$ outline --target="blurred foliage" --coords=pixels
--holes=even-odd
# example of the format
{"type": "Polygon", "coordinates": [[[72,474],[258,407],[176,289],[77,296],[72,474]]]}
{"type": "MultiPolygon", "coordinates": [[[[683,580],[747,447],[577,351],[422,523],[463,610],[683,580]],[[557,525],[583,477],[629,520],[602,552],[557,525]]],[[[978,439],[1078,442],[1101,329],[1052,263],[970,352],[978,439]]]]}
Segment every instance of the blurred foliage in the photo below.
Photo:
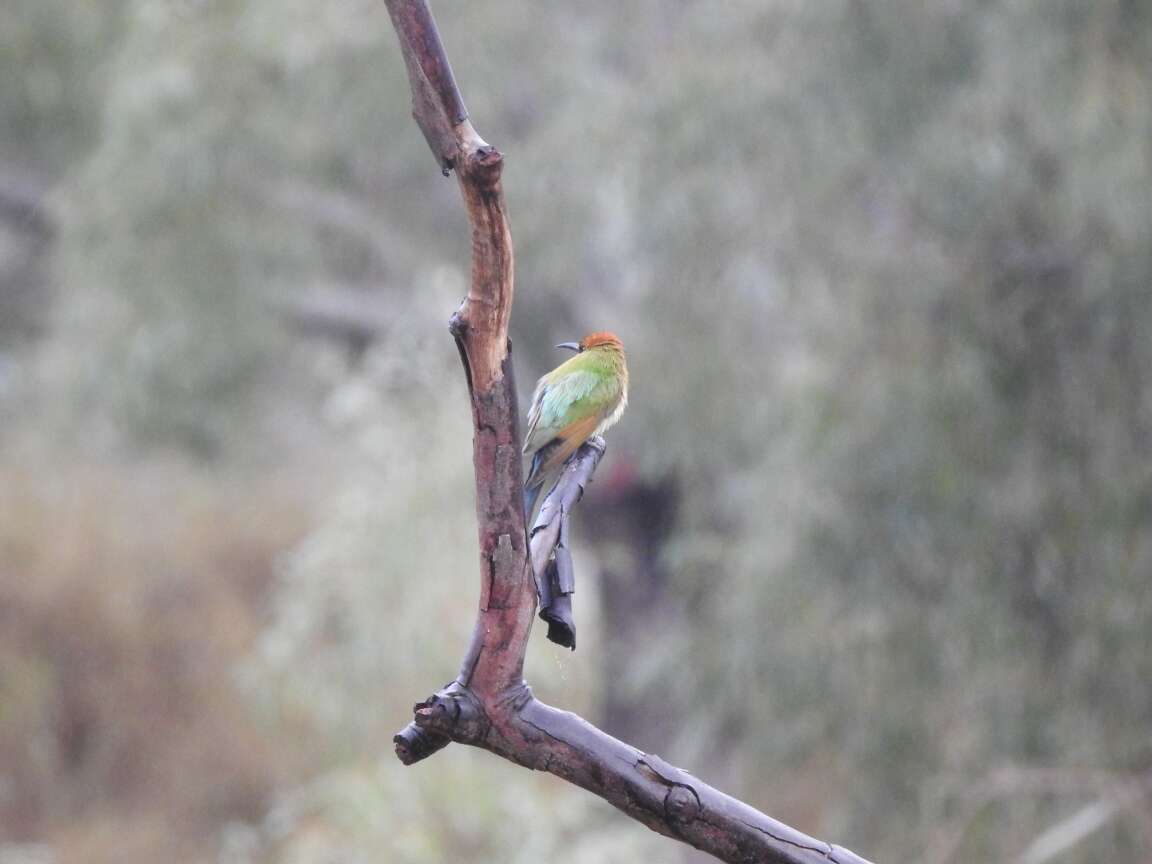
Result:
{"type": "MultiPolygon", "coordinates": [[[[581,652],[562,656],[536,636],[530,679],[544,697],[595,717],[607,688],[634,707],[639,741],[800,827],[881,860],[998,860],[1016,856],[1042,831],[1101,793],[1086,777],[1120,778],[1152,771],[1152,462],[1152,150],[1152,1],[802,2],[444,3],[434,8],[478,129],[503,150],[518,265],[514,325],[521,390],[557,360],[549,345],[607,326],[630,348],[634,396],[602,470],[603,486],[632,481],[679,489],[676,524],[654,553],[669,579],[636,617],[637,651],[604,669],[597,602],[614,602],[597,569],[628,571],[623,539],[581,538],[581,652]],[[997,783],[1015,765],[1073,782],[997,783]]],[[[201,490],[214,530],[70,559],[68,577],[0,647],[0,834],[63,859],[97,860],[138,802],[139,787],[90,767],[70,774],[26,742],[58,742],[56,699],[88,692],[67,676],[89,676],[122,700],[97,712],[95,753],[139,739],[149,759],[184,772],[190,752],[220,759],[225,803],[205,810],[193,791],[156,793],[157,825],[181,824],[166,855],[143,834],[119,860],[193,855],[230,861],[681,860],[684,853],[570,787],[455,748],[410,771],[392,763],[387,742],[415,700],[452,675],[468,631],[475,577],[467,412],[458,362],[444,325],[464,289],[468,240],[454,181],[442,181],[413,123],[395,41],[380,0],[126,0],[96,4],[9,0],[0,34],[0,193],[31,194],[52,229],[35,237],[0,211],[0,443],[11,514],[0,560],[0,588],[17,611],[57,575],[55,525],[102,524],[92,551],[162,513],[174,526],[193,517],[174,488],[201,490]],[[108,719],[169,700],[165,672],[141,658],[235,631],[204,610],[232,608],[244,634],[206,662],[214,674],[192,702],[228,717],[229,735],[189,739],[108,719]],[[380,325],[366,338],[314,339],[301,305],[334,296],[380,325]],[[140,599],[192,583],[202,629],[142,610],[114,620],[102,604],[140,599]],[[251,572],[184,549],[250,549],[251,572]],[[155,458],[186,460],[178,480],[157,480],[155,458]],[[313,519],[302,540],[290,507],[293,497],[313,519]],[[97,806],[90,783],[118,792],[97,806]],[[123,669],[141,689],[116,690],[123,669]]],[[[1146,800],[1064,854],[1065,864],[1152,856],[1146,800]]]]}
{"type": "Polygon", "coordinates": [[[129,4],[124,0],[105,0],[98,4],[77,5],[63,0],[14,0],[5,7],[0,39],[0,115],[5,118],[0,134],[3,173],[14,174],[18,167],[37,176],[56,176],[69,169],[92,148],[102,119],[103,107],[102,93],[108,65],[124,24],[123,14],[129,4]]]}
{"type": "Polygon", "coordinates": [[[0,161],[0,402],[15,385],[19,370],[8,349],[42,333],[46,316],[48,281],[45,277],[45,249],[56,227],[40,205],[52,182],[70,170],[90,149],[98,133],[102,107],[101,92],[111,45],[115,40],[124,3],[114,0],[99,7],[87,5],[79,9],[62,0],[18,1],[7,4],[0,16],[0,161]]]}

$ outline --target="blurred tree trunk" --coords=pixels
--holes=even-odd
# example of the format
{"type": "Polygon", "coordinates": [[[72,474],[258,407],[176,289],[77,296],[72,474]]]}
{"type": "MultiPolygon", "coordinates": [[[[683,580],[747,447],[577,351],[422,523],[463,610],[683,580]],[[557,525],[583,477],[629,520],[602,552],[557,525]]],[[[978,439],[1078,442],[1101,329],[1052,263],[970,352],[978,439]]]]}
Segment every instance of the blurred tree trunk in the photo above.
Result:
{"type": "MultiPolygon", "coordinates": [[[[668,572],[663,560],[665,548],[675,526],[680,498],[679,484],[673,476],[650,482],[631,475],[618,479],[612,476],[596,493],[582,517],[588,533],[600,543],[615,546],[611,562],[600,571],[600,607],[604,628],[604,643],[601,650],[604,681],[613,682],[631,658],[659,643],[663,632],[683,626],[683,609],[672,603],[667,590],[668,572]]],[[[624,739],[641,742],[644,747],[662,750],[672,744],[676,723],[672,715],[655,716],[630,687],[608,686],[603,696],[601,717],[604,727],[624,739]]]]}

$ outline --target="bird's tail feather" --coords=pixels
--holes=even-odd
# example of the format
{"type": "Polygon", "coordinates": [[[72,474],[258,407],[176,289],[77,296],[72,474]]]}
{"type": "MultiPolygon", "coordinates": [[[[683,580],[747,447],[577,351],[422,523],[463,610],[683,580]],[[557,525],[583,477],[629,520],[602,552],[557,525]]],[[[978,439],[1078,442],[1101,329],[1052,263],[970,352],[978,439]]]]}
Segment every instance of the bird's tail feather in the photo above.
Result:
{"type": "Polygon", "coordinates": [[[541,470],[549,452],[552,448],[547,445],[534,453],[527,477],[524,486],[524,508],[526,522],[531,529],[531,521],[536,502],[543,488],[544,480],[541,470]]]}
{"type": "Polygon", "coordinates": [[[530,530],[532,525],[530,524],[537,500],[543,488],[543,484],[538,484],[533,486],[524,488],[524,506],[525,518],[530,530]]]}

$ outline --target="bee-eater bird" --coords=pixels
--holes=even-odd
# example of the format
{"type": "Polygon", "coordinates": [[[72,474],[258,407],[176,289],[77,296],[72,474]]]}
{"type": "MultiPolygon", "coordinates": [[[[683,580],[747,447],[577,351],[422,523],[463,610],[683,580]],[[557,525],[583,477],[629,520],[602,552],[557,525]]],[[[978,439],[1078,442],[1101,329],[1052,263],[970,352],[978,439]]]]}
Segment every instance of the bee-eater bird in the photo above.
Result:
{"type": "Polygon", "coordinates": [[[612,332],[596,332],[588,335],[578,343],[563,343],[555,347],[571,350],[577,353],[538,381],[528,415],[528,428],[522,452],[533,455],[530,471],[525,482],[525,517],[530,520],[538,494],[557,479],[567,459],[590,437],[601,434],[618,421],[627,405],[628,374],[622,341],[612,332]]]}

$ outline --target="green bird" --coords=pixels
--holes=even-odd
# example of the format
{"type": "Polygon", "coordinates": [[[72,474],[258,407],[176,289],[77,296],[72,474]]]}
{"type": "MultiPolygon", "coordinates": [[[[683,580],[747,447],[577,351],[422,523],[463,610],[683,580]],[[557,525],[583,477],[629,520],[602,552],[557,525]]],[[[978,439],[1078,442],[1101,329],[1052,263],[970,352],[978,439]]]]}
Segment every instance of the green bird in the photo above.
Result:
{"type": "Polygon", "coordinates": [[[525,517],[530,520],[539,493],[557,480],[566,461],[589,437],[601,434],[618,421],[627,405],[628,374],[622,341],[612,332],[596,332],[588,335],[578,343],[563,343],[555,347],[576,351],[575,355],[538,380],[528,415],[528,428],[522,452],[533,456],[525,487],[525,517]]]}

